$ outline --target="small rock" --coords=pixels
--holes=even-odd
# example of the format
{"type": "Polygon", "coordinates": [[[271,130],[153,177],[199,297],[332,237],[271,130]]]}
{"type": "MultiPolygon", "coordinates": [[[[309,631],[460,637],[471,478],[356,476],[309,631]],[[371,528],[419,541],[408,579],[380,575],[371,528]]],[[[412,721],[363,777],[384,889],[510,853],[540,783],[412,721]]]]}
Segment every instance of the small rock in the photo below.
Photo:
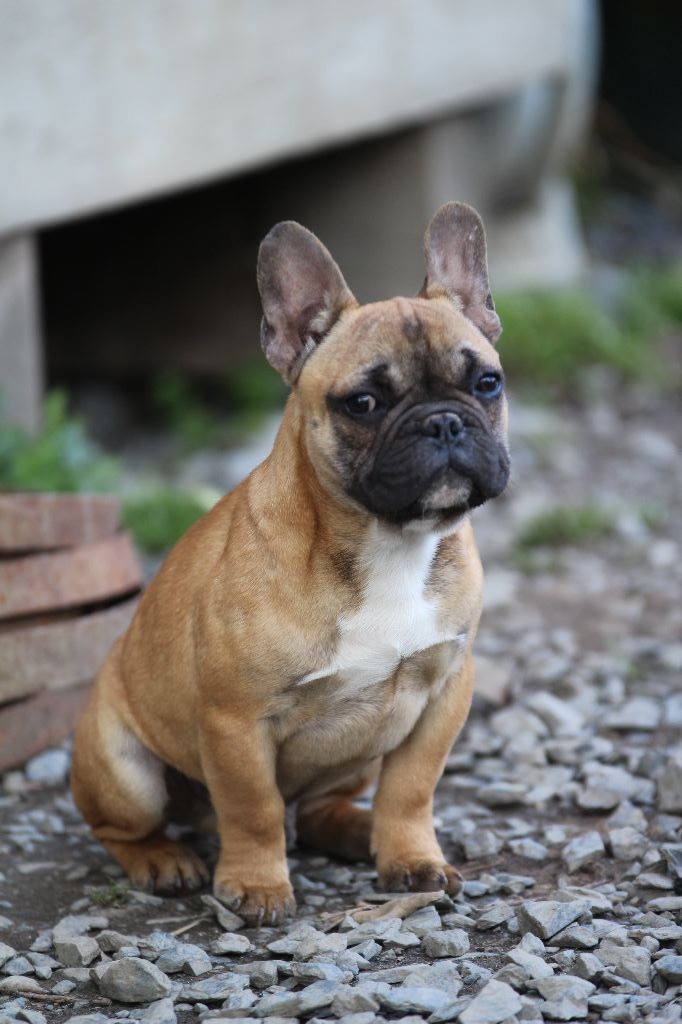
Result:
{"type": "Polygon", "coordinates": [[[329,933],[318,932],[307,936],[297,943],[294,955],[297,960],[304,961],[320,956],[333,956],[346,950],[348,943],[346,935],[337,933],[329,933]]]}
{"type": "Polygon", "coordinates": [[[586,980],[593,981],[601,977],[604,972],[604,966],[600,960],[593,954],[588,952],[580,952],[574,958],[572,964],[572,970],[575,975],[586,980]]]}
{"type": "Polygon", "coordinates": [[[57,939],[54,944],[56,958],[66,967],[87,967],[100,953],[100,946],[95,939],[86,935],[78,935],[63,939],[57,939]]]}
{"type": "Polygon", "coordinates": [[[621,800],[626,799],[630,800],[634,799],[647,803],[652,802],[655,792],[655,785],[653,781],[636,776],[616,765],[606,764],[593,760],[585,763],[582,767],[582,773],[586,780],[589,787],[608,791],[618,796],[621,800]]]}
{"type": "Polygon", "coordinates": [[[628,800],[623,800],[610,816],[608,820],[608,825],[610,829],[617,829],[629,827],[640,833],[645,833],[648,825],[647,818],[641,809],[637,807],[628,800]]]}
{"type": "Polygon", "coordinates": [[[231,954],[242,955],[254,949],[253,946],[247,936],[234,933],[226,932],[211,943],[209,948],[211,953],[215,955],[222,955],[231,954]]]}
{"type": "MultiPolygon", "coordinates": [[[[109,920],[103,916],[76,914],[78,915],[69,915],[60,920],[54,927],[52,934],[52,938],[55,943],[75,936],[81,936],[92,930],[108,929],[109,920]]],[[[46,951],[37,947],[36,942],[32,947],[35,951],[46,951]]]]}
{"type": "Polygon", "coordinates": [[[366,1013],[370,1012],[375,1013],[379,1008],[379,1001],[375,987],[361,981],[357,986],[343,985],[338,988],[331,1004],[333,1016],[344,1016],[349,1014],[366,1013]]]}
{"type": "Polygon", "coordinates": [[[405,918],[403,922],[403,927],[414,934],[420,937],[424,937],[427,933],[442,927],[442,923],[438,912],[434,906],[430,905],[419,910],[405,918]]]}
{"type": "Polygon", "coordinates": [[[409,1013],[424,1014],[436,1012],[450,1002],[448,995],[440,989],[429,987],[403,985],[397,988],[388,988],[387,992],[380,997],[381,1005],[390,1011],[396,1013],[411,1014],[409,1013]]]}
{"type": "Polygon", "coordinates": [[[66,779],[70,766],[70,757],[67,751],[57,748],[44,751],[28,761],[24,769],[25,775],[30,781],[42,783],[48,785],[61,785],[66,779]]]}
{"type": "Polygon", "coordinates": [[[292,962],[288,969],[293,977],[308,983],[321,980],[327,981],[346,982],[351,979],[350,973],[331,963],[325,962],[292,962]]]}
{"type": "Polygon", "coordinates": [[[490,980],[481,991],[461,1013],[459,1017],[461,1024],[498,1024],[512,1017],[521,1010],[522,1004],[519,995],[507,983],[490,980]]]}
{"type": "Polygon", "coordinates": [[[250,963],[233,965],[233,971],[247,976],[251,985],[256,988],[261,989],[269,988],[271,986],[277,984],[280,969],[284,968],[286,962],[279,960],[263,960],[259,961],[254,961],[250,963]]]}
{"type": "Polygon", "coordinates": [[[77,986],[75,982],[68,979],[63,979],[55,984],[51,989],[52,993],[62,995],[70,994],[77,986]]]}
{"type": "Polygon", "coordinates": [[[544,940],[548,940],[577,920],[585,913],[590,910],[590,903],[584,900],[575,900],[571,902],[545,901],[526,901],[517,908],[517,916],[521,930],[531,932],[544,940]]]}
{"type": "Polygon", "coordinates": [[[488,807],[494,808],[512,806],[522,802],[528,790],[526,786],[517,783],[497,782],[479,788],[476,795],[479,802],[488,807]]]}
{"type": "Polygon", "coordinates": [[[590,831],[574,838],[564,848],[562,852],[562,858],[569,872],[573,873],[577,871],[603,856],[606,851],[600,834],[596,831],[590,831]]]}
{"type": "Polygon", "coordinates": [[[220,1001],[228,998],[228,996],[247,987],[248,980],[246,976],[237,972],[224,972],[208,978],[191,982],[183,987],[181,991],[181,999],[195,1003],[220,1001]]]}
{"type": "Polygon", "coordinates": [[[655,889],[667,891],[671,891],[675,888],[674,881],[667,875],[651,872],[642,872],[637,875],[636,882],[637,888],[642,889],[655,889]]]}
{"type": "Polygon", "coordinates": [[[492,830],[486,829],[477,829],[475,832],[464,837],[463,841],[464,855],[467,860],[477,860],[497,856],[503,847],[503,842],[492,830]]]}
{"type": "Polygon", "coordinates": [[[509,951],[507,955],[512,962],[522,968],[531,979],[540,979],[552,977],[554,972],[552,967],[546,963],[541,957],[521,949],[516,948],[509,951]]]}
{"type": "Polygon", "coordinates": [[[44,991],[40,985],[34,978],[25,976],[10,976],[0,981],[0,994],[21,994],[22,992],[33,991],[42,992],[44,991]]]}
{"type": "Polygon", "coordinates": [[[662,957],[656,961],[656,971],[662,975],[666,980],[674,984],[682,984],[682,955],[669,954],[662,957]]]}
{"type": "Polygon", "coordinates": [[[69,1017],[64,1024],[111,1024],[111,1019],[104,1014],[97,1012],[69,1017]]]}
{"type": "Polygon", "coordinates": [[[682,896],[666,896],[652,899],[648,901],[647,906],[650,911],[663,913],[668,912],[673,913],[682,911],[682,896]]]}
{"type": "Polygon", "coordinates": [[[343,1015],[339,1020],[339,1024],[373,1024],[376,1020],[376,1016],[374,1012],[362,1012],[360,1013],[356,1013],[343,1015]]]}
{"type": "Polygon", "coordinates": [[[340,987],[339,982],[325,981],[318,981],[297,992],[275,992],[262,998],[256,1009],[257,1017],[267,1017],[272,1016],[297,1018],[310,1015],[314,1010],[331,1005],[340,987]]]}
{"type": "Polygon", "coordinates": [[[6,962],[2,968],[2,973],[14,976],[34,974],[34,965],[25,957],[20,955],[12,958],[6,962]]]}
{"type": "Polygon", "coordinates": [[[476,924],[477,930],[489,930],[502,924],[514,916],[514,909],[504,902],[499,902],[489,907],[479,918],[476,924]]]}
{"type": "Polygon", "coordinates": [[[670,757],[664,770],[658,780],[658,806],[661,811],[668,812],[682,812],[682,758],[670,757]]]}
{"type": "Polygon", "coordinates": [[[667,863],[669,872],[679,881],[682,881],[682,843],[678,844],[666,844],[661,847],[661,851],[667,863]]]}
{"type": "Polygon", "coordinates": [[[490,720],[490,724],[494,732],[498,735],[511,740],[520,735],[529,733],[534,736],[540,738],[547,736],[549,731],[543,720],[532,712],[522,707],[512,706],[495,713],[490,720]]]}
{"type": "Polygon", "coordinates": [[[8,961],[16,956],[16,950],[11,946],[0,941],[0,966],[4,965],[8,961]]]}
{"type": "Polygon", "coordinates": [[[584,979],[571,975],[566,975],[538,981],[533,983],[545,1001],[541,1008],[544,1017],[554,1020],[570,1020],[588,1017],[588,998],[595,990],[595,985],[584,979]]]}
{"type": "Polygon", "coordinates": [[[509,841],[508,845],[511,851],[516,855],[534,861],[543,861],[549,856],[549,852],[546,846],[529,837],[509,841]]]}
{"type": "Polygon", "coordinates": [[[647,697],[634,697],[617,709],[609,713],[604,720],[604,726],[609,729],[629,731],[651,731],[657,728],[661,719],[661,708],[659,702],[647,697]]]}
{"type": "Polygon", "coordinates": [[[157,967],[164,973],[175,973],[186,970],[195,976],[200,976],[212,971],[212,964],[209,956],[202,948],[194,944],[181,942],[176,940],[174,946],[162,952],[155,962],[157,967]]]}
{"type": "Polygon", "coordinates": [[[631,861],[642,857],[649,845],[648,839],[634,828],[627,826],[620,828],[615,828],[608,830],[607,835],[610,848],[615,860],[631,861]]]}
{"type": "Polygon", "coordinates": [[[125,1003],[148,1002],[161,999],[169,995],[171,988],[171,981],[154,964],[140,958],[128,958],[112,962],[101,975],[98,980],[100,991],[109,998],[125,1003]]]}
{"type": "Polygon", "coordinates": [[[610,967],[620,976],[635,982],[640,985],[651,985],[651,954],[645,949],[639,946],[624,946],[615,944],[612,940],[605,939],[594,953],[602,963],[610,967]]]}
{"type": "Polygon", "coordinates": [[[410,966],[407,973],[403,979],[402,984],[408,986],[435,988],[442,989],[453,1001],[458,995],[462,986],[457,966],[452,960],[440,960],[433,964],[415,964],[410,966]]]}
{"type": "Polygon", "coordinates": [[[580,733],[584,725],[584,716],[578,709],[548,692],[541,692],[530,695],[524,702],[527,707],[541,718],[549,728],[553,736],[570,736],[580,733]]]}
{"type": "Polygon", "coordinates": [[[17,1011],[17,1017],[19,1020],[27,1022],[27,1024],[47,1024],[46,1017],[42,1013],[37,1010],[24,1007],[17,1011]]]}
{"type": "Polygon", "coordinates": [[[122,948],[135,945],[135,941],[132,936],[117,932],[109,929],[105,929],[95,938],[101,950],[106,953],[112,953],[116,952],[122,948]]]}
{"type": "Polygon", "coordinates": [[[522,937],[517,948],[542,956],[546,951],[545,946],[541,939],[539,938],[531,932],[526,932],[522,937]]]}
{"type": "Polygon", "coordinates": [[[423,945],[424,951],[428,957],[434,958],[460,956],[468,952],[470,948],[469,938],[464,930],[456,928],[432,932],[424,938],[423,945]]]}
{"type": "Polygon", "coordinates": [[[154,1002],[147,1008],[143,1012],[140,1018],[141,1024],[176,1024],[177,1020],[172,998],[164,998],[154,1002]]]}
{"type": "Polygon", "coordinates": [[[233,913],[218,900],[214,897],[208,894],[202,894],[201,900],[214,914],[219,924],[225,931],[234,932],[244,927],[245,923],[244,920],[233,913]]]}
{"type": "Polygon", "coordinates": [[[552,938],[552,944],[564,949],[589,950],[595,948],[598,944],[598,938],[593,928],[590,927],[573,924],[552,938]]]}

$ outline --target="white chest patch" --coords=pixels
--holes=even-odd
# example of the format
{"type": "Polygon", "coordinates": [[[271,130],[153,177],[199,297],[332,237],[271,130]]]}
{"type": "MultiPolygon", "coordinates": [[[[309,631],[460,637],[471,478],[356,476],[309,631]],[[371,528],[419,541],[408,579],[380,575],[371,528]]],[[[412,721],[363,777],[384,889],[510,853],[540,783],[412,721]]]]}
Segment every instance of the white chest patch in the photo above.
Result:
{"type": "Polygon", "coordinates": [[[339,693],[346,696],[386,679],[391,675],[403,658],[445,641],[459,640],[463,648],[467,636],[444,631],[439,625],[439,608],[425,594],[426,583],[440,538],[431,534],[397,534],[375,524],[366,542],[362,557],[366,578],[362,604],[356,612],[339,620],[339,642],[330,664],[309,673],[300,680],[299,686],[333,675],[338,675],[343,683],[339,693]]]}

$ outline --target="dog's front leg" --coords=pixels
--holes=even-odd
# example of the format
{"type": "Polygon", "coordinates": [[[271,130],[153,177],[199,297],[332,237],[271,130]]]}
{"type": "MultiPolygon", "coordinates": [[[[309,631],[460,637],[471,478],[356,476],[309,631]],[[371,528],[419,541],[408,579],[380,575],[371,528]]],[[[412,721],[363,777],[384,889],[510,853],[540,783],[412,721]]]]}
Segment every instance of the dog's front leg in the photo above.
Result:
{"type": "Polygon", "coordinates": [[[444,889],[453,895],[459,892],[462,884],[461,875],[445,861],[435,834],[433,819],[433,795],[450,749],[468,714],[473,691],[474,674],[472,656],[468,653],[463,666],[447,683],[437,697],[429,702],[412,732],[401,745],[385,757],[374,802],[371,847],[376,859],[380,885],[387,891],[444,889]]]}
{"type": "Polygon", "coordinates": [[[295,902],[289,879],[286,857],[284,823],[285,805],[276,783],[276,749],[267,723],[248,721],[213,709],[202,718],[201,757],[205,778],[217,816],[221,847],[213,885],[215,895],[250,922],[277,923],[295,910],[295,902]]]}

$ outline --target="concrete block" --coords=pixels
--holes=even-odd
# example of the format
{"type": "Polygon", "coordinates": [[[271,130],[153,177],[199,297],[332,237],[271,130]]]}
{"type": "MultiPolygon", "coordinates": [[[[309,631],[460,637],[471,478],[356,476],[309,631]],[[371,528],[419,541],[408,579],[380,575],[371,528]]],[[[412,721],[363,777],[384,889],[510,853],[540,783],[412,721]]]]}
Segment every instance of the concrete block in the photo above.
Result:
{"type": "Polygon", "coordinates": [[[32,235],[18,235],[9,237],[0,237],[0,417],[32,431],[38,429],[40,423],[43,373],[40,322],[36,240],[32,235]]]}

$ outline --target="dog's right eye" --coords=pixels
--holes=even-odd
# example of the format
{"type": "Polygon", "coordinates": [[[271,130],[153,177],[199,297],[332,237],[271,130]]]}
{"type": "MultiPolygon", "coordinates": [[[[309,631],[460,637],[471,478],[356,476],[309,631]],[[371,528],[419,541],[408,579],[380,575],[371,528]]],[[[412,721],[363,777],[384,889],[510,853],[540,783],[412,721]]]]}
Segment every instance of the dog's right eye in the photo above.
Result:
{"type": "Polygon", "coordinates": [[[354,416],[364,416],[373,412],[377,406],[377,400],[371,393],[359,393],[347,397],[345,401],[345,407],[347,412],[354,416]]]}

